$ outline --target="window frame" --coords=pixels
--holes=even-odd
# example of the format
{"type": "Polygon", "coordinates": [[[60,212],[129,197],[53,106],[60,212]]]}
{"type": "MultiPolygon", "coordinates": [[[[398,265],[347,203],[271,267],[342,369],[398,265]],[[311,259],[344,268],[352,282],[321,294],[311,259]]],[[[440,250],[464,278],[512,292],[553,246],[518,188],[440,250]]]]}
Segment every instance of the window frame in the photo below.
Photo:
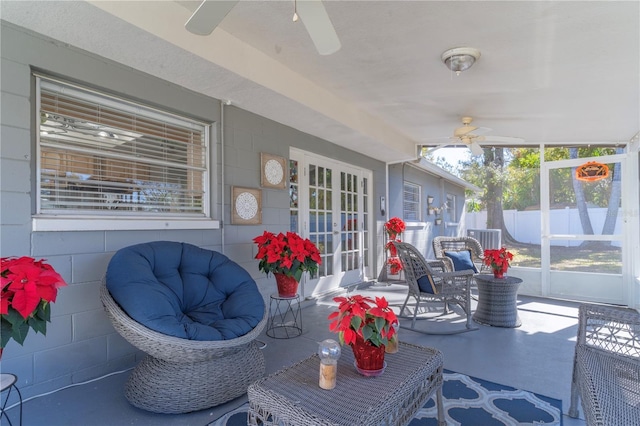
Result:
{"type": "Polygon", "coordinates": [[[35,99],[33,110],[33,124],[35,144],[34,167],[34,212],[31,217],[32,231],[78,231],[101,230],[148,230],[171,229],[181,230],[188,229],[220,229],[220,222],[213,215],[214,200],[219,196],[216,190],[215,149],[212,148],[215,123],[191,117],[186,114],[175,113],[168,108],[159,108],[121,96],[114,95],[104,89],[98,89],[34,71],[32,74],[35,99]],[[189,122],[196,123],[203,128],[204,169],[202,186],[202,209],[198,216],[172,212],[164,213],[126,215],[118,211],[96,210],[96,214],[89,212],[65,213],[64,210],[42,213],[41,208],[42,151],[40,135],[41,83],[42,79],[55,84],[67,86],[105,99],[105,102],[115,102],[123,105],[125,110],[139,108],[189,122]]]}
{"type": "Polygon", "coordinates": [[[402,201],[403,203],[403,220],[410,222],[420,222],[422,219],[422,186],[413,182],[405,180],[403,183],[402,201]],[[406,203],[408,202],[416,205],[416,209],[415,211],[416,215],[416,219],[408,219],[407,214],[406,203]],[[415,189],[415,194],[417,194],[417,202],[412,200],[408,201],[405,197],[407,185],[415,189]]]}
{"type": "Polygon", "coordinates": [[[457,207],[456,205],[457,201],[457,197],[455,194],[451,193],[447,193],[446,196],[447,210],[449,222],[456,223],[458,223],[457,214],[457,207]]]}

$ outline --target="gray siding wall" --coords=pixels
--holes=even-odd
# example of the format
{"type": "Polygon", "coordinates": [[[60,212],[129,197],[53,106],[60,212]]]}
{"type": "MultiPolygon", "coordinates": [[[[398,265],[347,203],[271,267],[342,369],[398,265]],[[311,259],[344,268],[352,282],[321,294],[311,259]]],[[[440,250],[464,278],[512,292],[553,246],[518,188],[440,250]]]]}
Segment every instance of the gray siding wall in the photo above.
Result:
{"type": "MultiPolygon", "coordinates": [[[[11,341],[4,350],[1,370],[15,373],[19,378],[18,384],[25,398],[132,366],[143,356],[116,333],[104,313],[99,298],[99,285],[111,257],[118,249],[137,243],[158,240],[181,241],[220,251],[245,267],[257,280],[263,294],[269,295],[276,287],[258,271],[252,239],[266,229],[277,231],[289,229],[288,191],[263,189],[263,225],[249,226],[226,225],[219,230],[98,231],[82,232],[31,232],[31,215],[35,205],[32,195],[35,172],[35,140],[32,116],[35,109],[31,70],[37,69],[100,88],[164,108],[216,123],[220,122],[221,108],[218,100],[204,96],[105,59],[2,22],[1,45],[0,224],[0,253],[3,257],[27,255],[47,259],[69,284],[58,292],[46,336],[30,332],[23,347],[11,341]]],[[[212,146],[212,159],[217,165],[218,183],[224,171],[224,219],[229,222],[230,187],[234,185],[260,188],[260,151],[287,157],[292,146],[373,170],[375,200],[385,193],[385,169],[383,163],[231,106],[225,108],[224,155],[225,167],[221,170],[221,134],[219,125],[212,146]]],[[[213,197],[212,204],[213,215],[220,220],[220,197],[213,197]]],[[[384,220],[376,208],[376,224],[379,228],[384,220]]]]}

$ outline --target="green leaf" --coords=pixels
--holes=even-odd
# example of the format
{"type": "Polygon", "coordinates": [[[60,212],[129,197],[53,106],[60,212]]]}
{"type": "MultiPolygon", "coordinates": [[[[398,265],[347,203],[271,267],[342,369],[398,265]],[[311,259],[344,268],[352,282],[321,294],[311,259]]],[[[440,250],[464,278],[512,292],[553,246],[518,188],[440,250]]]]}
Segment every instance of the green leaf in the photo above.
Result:
{"type": "Polygon", "coordinates": [[[18,344],[23,345],[24,340],[25,340],[30,328],[28,324],[24,321],[22,324],[16,327],[16,326],[13,327],[11,336],[18,344]]]}
{"type": "Polygon", "coordinates": [[[353,316],[351,320],[351,326],[354,330],[358,330],[360,327],[362,323],[362,319],[361,318],[357,316],[353,316]]]}
{"type": "Polygon", "coordinates": [[[35,313],[34,317],[42,321],[45,321],[50,322],[51,314],[51,304],[43,300],[38,307],[38,308],[35,313]]]}
{"type": "Polygon", "coordinates": [[[9,306],[8,312],[9,313],[5,315],[4,314],[3,319],[7,320],[12,326],[18,326],[23,323],[25,322],[25,320],[14,308],[10,307],[9,306]]]}
{"type": "Polygon", "coordinates": [[[371,329],[371,328],[367,326],[368,327],[364,327],[362,331],[364,340],[371,340],[374,335],[374,333],[371,329]]]}
{"type": "Polygon", "coordinates": [[[41,333],[46,336],[46,321],[35,318],[29,318],[28,322],[27,323],[29,327],[33,328],[33,330],[37,333],[41,333]]]}
{"type": "Polygon", "coordinates": [[[386,322],[385,318],[380,317],[376,317],[375,320],[375,324],[376,330],[381,331],[385,325],[386,323],[386,322]]]}
{"type": "Polygon", "coordinates": [[[0,347],[4,348],[12,336],[12,326],[3,316],[0,320],[0,347]]]}

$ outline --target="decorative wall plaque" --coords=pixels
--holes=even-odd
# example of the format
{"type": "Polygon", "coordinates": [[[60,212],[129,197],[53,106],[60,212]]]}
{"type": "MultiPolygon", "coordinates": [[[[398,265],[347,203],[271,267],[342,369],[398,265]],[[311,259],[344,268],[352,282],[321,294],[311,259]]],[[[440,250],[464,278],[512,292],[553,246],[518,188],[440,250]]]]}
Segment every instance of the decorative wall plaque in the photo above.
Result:
{"type": "Polygon", "coordinates": [[[261,187],[281,189],[286,188],[286,162],[285,158],[265,153],[261,153],[261,187]]]}
{"type": "Polygon", "coordinates": [[[262,213],[261,198],[262,193],[260,189],[237,187],[233,186],[232,189],[232,206],[231,223],[239,225],[246,224],[261,224],[261,211],[262,213]]]}

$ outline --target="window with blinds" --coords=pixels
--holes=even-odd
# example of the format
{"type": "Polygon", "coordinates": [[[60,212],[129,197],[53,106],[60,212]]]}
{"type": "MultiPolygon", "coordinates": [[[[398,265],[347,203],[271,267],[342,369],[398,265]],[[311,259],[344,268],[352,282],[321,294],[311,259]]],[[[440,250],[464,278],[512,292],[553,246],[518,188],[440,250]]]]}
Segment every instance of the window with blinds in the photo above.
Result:
{"type": "Polygon", "coordinates": [[[409,182],[404,182],[403,191],[403,213],[405,221],[420,221],[420,186],[409,182]]]}
{"type": "Polygon", "coordinates": [[[65,82],[37,75],[39,120],[38,159],[38,214],[46,214],[148,217],[150,216],[188,218],[208,217],[208,146],[209,128],[206,124],[65,82]]]}

